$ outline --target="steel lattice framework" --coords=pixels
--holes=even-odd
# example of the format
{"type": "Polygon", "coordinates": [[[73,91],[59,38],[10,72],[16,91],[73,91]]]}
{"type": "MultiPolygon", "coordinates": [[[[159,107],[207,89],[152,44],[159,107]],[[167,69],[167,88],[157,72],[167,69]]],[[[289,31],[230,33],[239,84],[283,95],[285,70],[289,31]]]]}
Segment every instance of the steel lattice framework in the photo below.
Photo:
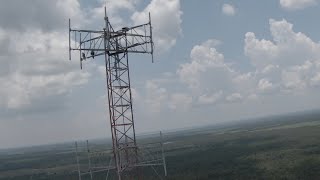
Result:
{"type": "Polygon", "coordinates": [[[149,22],[139,25],[131,27],[125,27],[115,31],[109,21],[105,10],[105,27],[101,30],[89,30],[71,29],[70,20],[69,21],[69,58],[71,61],[71,51],[79,51],[80,57],[80,64],[81,70],[83,62],[89,59],[93,59],[99,56],[104,56],[105,61],[107,85],[108,105],[110,119],[113,148],[114,160],[119,179],[127,172],[131,171],[136,167],[143,165],[139,160],[138,148],[136,140],[132,103],[132,94],[130,81],[130,77],[128,57],[129,53],[138,53],[151,54],[153,62],[153,49],[152,30],[150,12],[149,15],[149,22]]]}

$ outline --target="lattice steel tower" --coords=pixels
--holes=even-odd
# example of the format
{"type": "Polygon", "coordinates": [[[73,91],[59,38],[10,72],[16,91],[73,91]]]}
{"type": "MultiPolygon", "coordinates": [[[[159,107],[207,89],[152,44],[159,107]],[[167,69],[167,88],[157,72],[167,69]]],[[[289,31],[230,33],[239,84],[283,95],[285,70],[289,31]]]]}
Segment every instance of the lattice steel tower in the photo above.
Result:
{"type": "Polygon", "coordinates": [[[105,7],[105,27],[101,30],[89,30],[71,29],[69,20],[69,58],[71,61],[71,51],[75,50],[80,52],[80,66],[82,70],[82,61],[95,58],[99,56],[104,56],[105,61],[107,85],[108,104],[110,119],[114,159],[116,168],[119,179],[125,174],[133,171],[136,167],[141,166],[141,162],[139,162],[138,145],[137,147],[133,112],[132,107],[132,93],[131,89],[128,57],[129,53],[144,53],[151,54],[153,62],[153,49],[152,30],[150,12],[149,15],[149,22],[139,25],[131,27],[125,27],[117,31],[114,30],[108,19],[105,7]]]}

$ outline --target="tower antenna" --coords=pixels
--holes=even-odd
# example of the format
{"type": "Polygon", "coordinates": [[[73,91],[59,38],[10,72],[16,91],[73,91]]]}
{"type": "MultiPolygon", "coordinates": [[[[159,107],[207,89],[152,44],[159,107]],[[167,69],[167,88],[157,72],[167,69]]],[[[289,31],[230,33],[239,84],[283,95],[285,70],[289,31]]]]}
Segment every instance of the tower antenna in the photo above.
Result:
{"type": "Polygon", "coordinates": [[[79,51],[80,57],[80,67],[83,68],[83,61],[96,59],[100,56],[104,58],[106,76],[108,101],[109,119],[111,127],[111,131],[113,150],[113,156],[116,170],[119,180],[124,177],[130,177],[137,176],[138,172],[137,168],[147,166],[155,166],[160,165],[166,167],[164,157],[160,158],[161,162],[157,159],[152,161],[143,161],[143,157],[139,152],[140,150],[137,144],[133,112],[132,95],[129,68],[129,53],[144,54],[150,54],[153,62],[154,43],[152,37],[151,16],[149,12],[149,20],[147,23],[129,27],[124,27],[118,30],[114,30],[109,20],[105,6],[104,28],[99,30],[77,29],[72,29],[70,18],[69,21],[69,58],[71,61],[71,51],[79,51]],[[71,43],[71,38],[73,38],[74,43],[71,43]]]}

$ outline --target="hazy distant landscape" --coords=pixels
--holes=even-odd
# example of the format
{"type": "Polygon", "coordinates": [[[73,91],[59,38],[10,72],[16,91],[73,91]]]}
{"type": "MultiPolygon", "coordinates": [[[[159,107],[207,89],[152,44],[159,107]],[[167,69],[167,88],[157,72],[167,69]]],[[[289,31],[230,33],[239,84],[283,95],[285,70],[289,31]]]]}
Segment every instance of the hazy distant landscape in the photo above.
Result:
{"type": "Polygon", "coordinates": [[[320,0],[248,0],[242,1],[216,0],[32,0],[0,0],[0,180],[87,180],[128,179],[151,180],[156,179],[179,180],[320,180],[320,0]]]}
{"type": "MultiPolygon", "coordinates": [[[[175,179],[317,179],[320,175],[320,113],[308,113],[297,115],[297,114],[261,119],[254,121],[248,121],[210,127],[177,131],[164,133],[168,176],[166,179],[174,180],[175,179]]],[[[42,146],[30,148],[25,148],[5,150],[0,150],[0,180],[37,179],[77,179],[77,169],[74,151],[74,144],[70,143],[42,146]]],[[[111,147],[107,140],[90,141],[93,150],[105,150],[111,147]]],[[[142,144],[148,141],[157,141],[157,138],[152,136],[141,136],[139,139],[142,144]]],[[[94,174],[95,179],[105,179],[106,172],[94,174]]],[[[158,179],[151,172],[145,174],[145,179],[158,179]]],[[[108,164],[109,155],[106,155],[101,163],[108,164]]],[[[85,154],[83,154],[83,159],[79,162],[85,165],[85,154]]],[[[162,168],[158,168],[158,172],[163,174],[162,168]]],[[[109,177],[114,177],[114,173],[110,172],[109,177]]]]}

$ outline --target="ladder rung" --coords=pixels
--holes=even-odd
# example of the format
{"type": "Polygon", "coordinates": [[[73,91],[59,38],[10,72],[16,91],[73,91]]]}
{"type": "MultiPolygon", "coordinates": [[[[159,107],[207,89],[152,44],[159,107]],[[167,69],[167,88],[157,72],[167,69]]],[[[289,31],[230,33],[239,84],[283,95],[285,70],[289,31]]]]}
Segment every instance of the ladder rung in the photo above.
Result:
{"type": "Polygon", "coordinates": [[[113,126],[125,126],[132,125],[132,123],[126,123],[122,124],[116,124],[113,126]]]}
{"type": "Polygon", "coordinates": [[[129,104],[122,104],[118,105],[114,105],[113,107],[127,107],[131,105],[129,104]]]}
{"type": "Polygon", "coordinates": [[[129,68],[123,67],[113,67],[110,69],[115,70],[121,70],[119,71],[127,70],[129,68]]]}
{"type": "Polygon", "coordinates": [[[125,53],[127,51],[123,50],[118,50],[112,53],[109,53],[109,56],[117,55],[118,54],[125,53]]]}
{"type": "Polygon", "coordinates": [[[112,86],[113,88],[118,89],[122,89],[129,88],[129,86],[112,86]]]}

